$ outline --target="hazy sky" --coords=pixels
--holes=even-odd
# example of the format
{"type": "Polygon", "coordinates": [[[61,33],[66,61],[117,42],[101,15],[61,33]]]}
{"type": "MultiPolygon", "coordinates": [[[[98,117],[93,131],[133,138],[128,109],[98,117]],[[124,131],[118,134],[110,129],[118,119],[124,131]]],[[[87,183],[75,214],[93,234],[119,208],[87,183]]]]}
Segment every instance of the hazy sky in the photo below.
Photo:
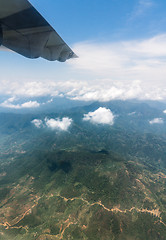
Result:
{"type": "Polygon", "coordinates": [[[12,52],[2,51],[0,53],[1,70],[0,85],[0,94],[8,95],[9,100],[6,99],[6,105],[12,105],[15,99],[24,96],[51,96],[63,95],[73,99],[92,100],[98,100],[105,101],[113,99],[130,99],[134,98],[145,99],[166,99],[166,0],[39,0],[30,0],[37,10],[41,13],[79,57],[78,59],[69,60],[65,63],[51,62],[42,59],[30,60],[12,52]]]}

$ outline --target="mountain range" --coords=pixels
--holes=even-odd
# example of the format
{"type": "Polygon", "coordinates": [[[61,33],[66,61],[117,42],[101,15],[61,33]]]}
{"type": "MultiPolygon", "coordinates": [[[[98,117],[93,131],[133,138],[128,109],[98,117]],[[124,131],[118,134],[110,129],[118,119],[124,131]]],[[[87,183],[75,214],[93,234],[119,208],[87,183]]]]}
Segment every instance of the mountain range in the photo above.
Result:
{"type": "Polygon", "coordinates": [[[86,103],[69,101],[65,98],[56,109],[53,102],[45,111],[45,107],[39,111],[21,111],[1,111],[0,116],[0,220],[0,239],[4,240],[8,239],[25,240],[33,239],[42,240],[62,239],[115,240],[164,240],[166,236],[166,192],[165,188],[166,174],[166,104],[152,101],[118,101],[86,103]]]}

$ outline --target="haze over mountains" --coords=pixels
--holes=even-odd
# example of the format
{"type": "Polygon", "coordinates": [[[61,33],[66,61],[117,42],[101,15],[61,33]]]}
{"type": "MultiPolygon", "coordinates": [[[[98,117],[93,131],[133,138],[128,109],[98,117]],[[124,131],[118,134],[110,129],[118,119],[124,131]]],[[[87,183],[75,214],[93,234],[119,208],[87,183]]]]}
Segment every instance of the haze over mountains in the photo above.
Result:
{"type": "Polygon", "coordinates": [[[48,103],[46,112],[45,107],[39,111],[29,110],[29,113],[21,109],[16,113],[12,110],[0,113],[0,182],[1,186],[0,231],[0,239],[29,239],[89,239],[128,240],[133,239],[164,240],[166,236],[166,200],[165,196],[166,162],[166,116],[165,112],[166,107],[165,103],[153,102],[127,101],[96,102],[92,103],[75,102],[65,99],[60,99],[59,105],[56,109],[53,101],[48,103]]]}

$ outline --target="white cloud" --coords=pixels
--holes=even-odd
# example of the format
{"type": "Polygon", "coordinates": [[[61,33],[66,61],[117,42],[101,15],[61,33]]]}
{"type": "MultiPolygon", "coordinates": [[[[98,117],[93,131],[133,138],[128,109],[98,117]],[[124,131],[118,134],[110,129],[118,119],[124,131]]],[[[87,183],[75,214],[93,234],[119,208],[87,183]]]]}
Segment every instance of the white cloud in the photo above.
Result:
{"type": "MultiPolygon", "coordinates": [[[[91,100],[107,101],[115,99],[123,99],[123,100],[136,98],[142,100],[146,99],[153,100],[162,100],[166,99],[166,87],[165,83],[166,69],[166,34],[161,34],[148,39],[105,43],[87,42],[76,44],[73,49],[79,56],[79,58],[72,61],[67,61],[67,70],[71,70],[67,74],[68,81],[56,81],[56,77],[42,81],[34,81],[30,80],[22,81],[11,81],[0,80],[0,94],[21,97],[50,96],[50,99],[55,96],[65,96],[71,99],[78,100],[82,100],[86,101],[91,100]]],[[[146,1],[144,5],[150,5],[150,1],[146,1]]],[[[9,107],[14,107],[11,103],[9,107]]],[[[19,107],[17,104],[15,107],[19,107]]]]}
{"type": "Polygon", "coordinates": [[[0,105],[1,107],[15,109],[30,108],[35,108],[40,106],[40,104],[36,101],[31,101],[20,104],[14,104],[13,102],[15,101],[15,97],[12,97],[6,100],[2,103],[0,105]]]}
{"type": "Polygon", "coordinates": [[[149,39],[134,41],[128,41],[112,43],[82,43],[77,44],[74,49],[80,57],[75,61],[69,61],[68,64],[72,65],[76,69],[80,69],[92,72],[98,76],[106,77],[115,81],[137,80],[141,81],[144,80],[148,81],[165,80],[164,76],[161,74],[160,69],[165,70],[166,62],[166,34],[162,34],[149,39]],[[160,78],[155,78],[158,76],[160,78]]]}
{"type": "Polygon", "coordinates": [[[154,6],[155,6],[154,2],[151,0],[139,0],[138,3],[135,8],[131,14],[130,19],[129,17],[129,21],[131,21],[138,17],[140,17],[148,11],[146,10],[148,10],[154,6]]]}
{"type": "Polygon", "coordinates": [[[152,120],[148,122],[151,124],[160,124],[164,123],[163,119],[161,118],[155,118],[152,120]]]}
{"type": "Polygon", "coordinates": [[[132,99],[130,98],[144,99],[159,100],[166,99],[166,88],[165,84],[166,66],[166,34],[158,35],[148,39],[131,41],[126,41],[113,43],[98,43],[86,42],[77,44],[74,49],[80,57],[74,61],[70,61],[68,62],[74,69],[83,73],[87,72],[90,76],[93,75],[93,78],[88,81],[88,85],[86,93],[81,93],[76,96],[76,99],[102,99],[107,98],[106,99],[132,99]]]}
{"type": "Polygon", "coordinates": [[[36,101],[28,101],[30,102],[26,102],[20,105],[21,108],[35,108],[40,106],[40,104],[36,101]]]}
{"type": "Polygon", "coordinates": [[[164,110],[163,113],[166,114],[166,110],[164,110]]]}
{"type": "Polygon", "coordinates": [[[73,121],[71,118],[65,117],[61,119],[57,118],[58,119],[52,119],[54,118],[49,119],[46,117],[43,121],[39,119],[35,119],[30,122],[33,123],[37,128],[46,127],[47,127],[53,130],[58,130],[67,131],[68,129],[71,125],[73,121]]]}
{"type": "Polygon", "coordinates": [[[47,119],[46,117],[45,122],[45,123],[47,127],[52,129],[52,130],[56,129],[60,130],[67,131],[70,126],[72,123],[72,119],[68,118],[69,117],[65,117],[63,118],[61,119],[63,120],[57,119],[47,119]]]}
{"type": "MultiPolygon", "coordinates": [[[[90,100],[97,101],[101,101],[103,102],[117,99],[121,99],[123,100],[137,98],[142,99],[143,92],[141,87],[141,83],[138,81],[133,81],[133,82],[129,84],[120,82],[116,83],[108,83],[106,79],[104,88],[102,85],[105,81],[102,81],[96,85],[97,84],[94,85],[92,84],[88,86],[88,84],[81,88],[76,89],[76,88],[72,91],[65,94],[68,98],[75,100],[92,101],[90,100]]],[[[158,99],[158,95],[156,94],[155,98],[158,99]]]]}
{"type": "Polygon", "coordinates": [[[37,128],[41,128],[43,125],[43,121],[39,119],[35,119],[31,121],[37,128]]]}
{"type": "Polygon", "coordinates": [[[111,111],[110,109],[106,109],[106,108],[101,107],[99,108],[95,111],[93,112],[89,112],[88,114],[84,114],[84,116],[83,120],[85,121],[89,121],[93,123],[100,124],[106,124],[113,125],[114,123],[114,117],[115,117],[111,111]]]}
{"type": "Polygon", "coordinates": [[[136,112],[132,112],[127,114],[129,115],[127,116],[131,116],[136,114],[136,112]]]}

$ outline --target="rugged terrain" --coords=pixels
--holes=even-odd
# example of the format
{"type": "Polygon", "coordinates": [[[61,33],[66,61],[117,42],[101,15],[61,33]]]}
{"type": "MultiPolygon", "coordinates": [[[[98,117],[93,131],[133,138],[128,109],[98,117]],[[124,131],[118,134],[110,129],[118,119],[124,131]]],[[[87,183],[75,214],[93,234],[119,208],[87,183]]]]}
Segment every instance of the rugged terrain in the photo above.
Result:
{"type": "Polygon", "coordinates": [[[155,104],[122,102],[112,102],[108,103],[95,103],[87,106],[70,109],[60,113],[41,114],[24,114],[0,113],[0,239],[19,240],[28,240],[32,239],[41,240],[63,239],[116,240],[162,240],[166,239],[166,192],[165,188],[166,178],[166,133],[165,122],[151,126],[148,121],[156,117],[166,119],[162,109],[155,104]],[[83,114],[102,106],[109,108],[116,116],[114,125],[93,124],[89,122],[82,121],[83,114]],[[37,128],[30,122],[34,119],[54,118],[68,116],[74,120],[68,131],[59,131],[42,128],[37,128]]]}

